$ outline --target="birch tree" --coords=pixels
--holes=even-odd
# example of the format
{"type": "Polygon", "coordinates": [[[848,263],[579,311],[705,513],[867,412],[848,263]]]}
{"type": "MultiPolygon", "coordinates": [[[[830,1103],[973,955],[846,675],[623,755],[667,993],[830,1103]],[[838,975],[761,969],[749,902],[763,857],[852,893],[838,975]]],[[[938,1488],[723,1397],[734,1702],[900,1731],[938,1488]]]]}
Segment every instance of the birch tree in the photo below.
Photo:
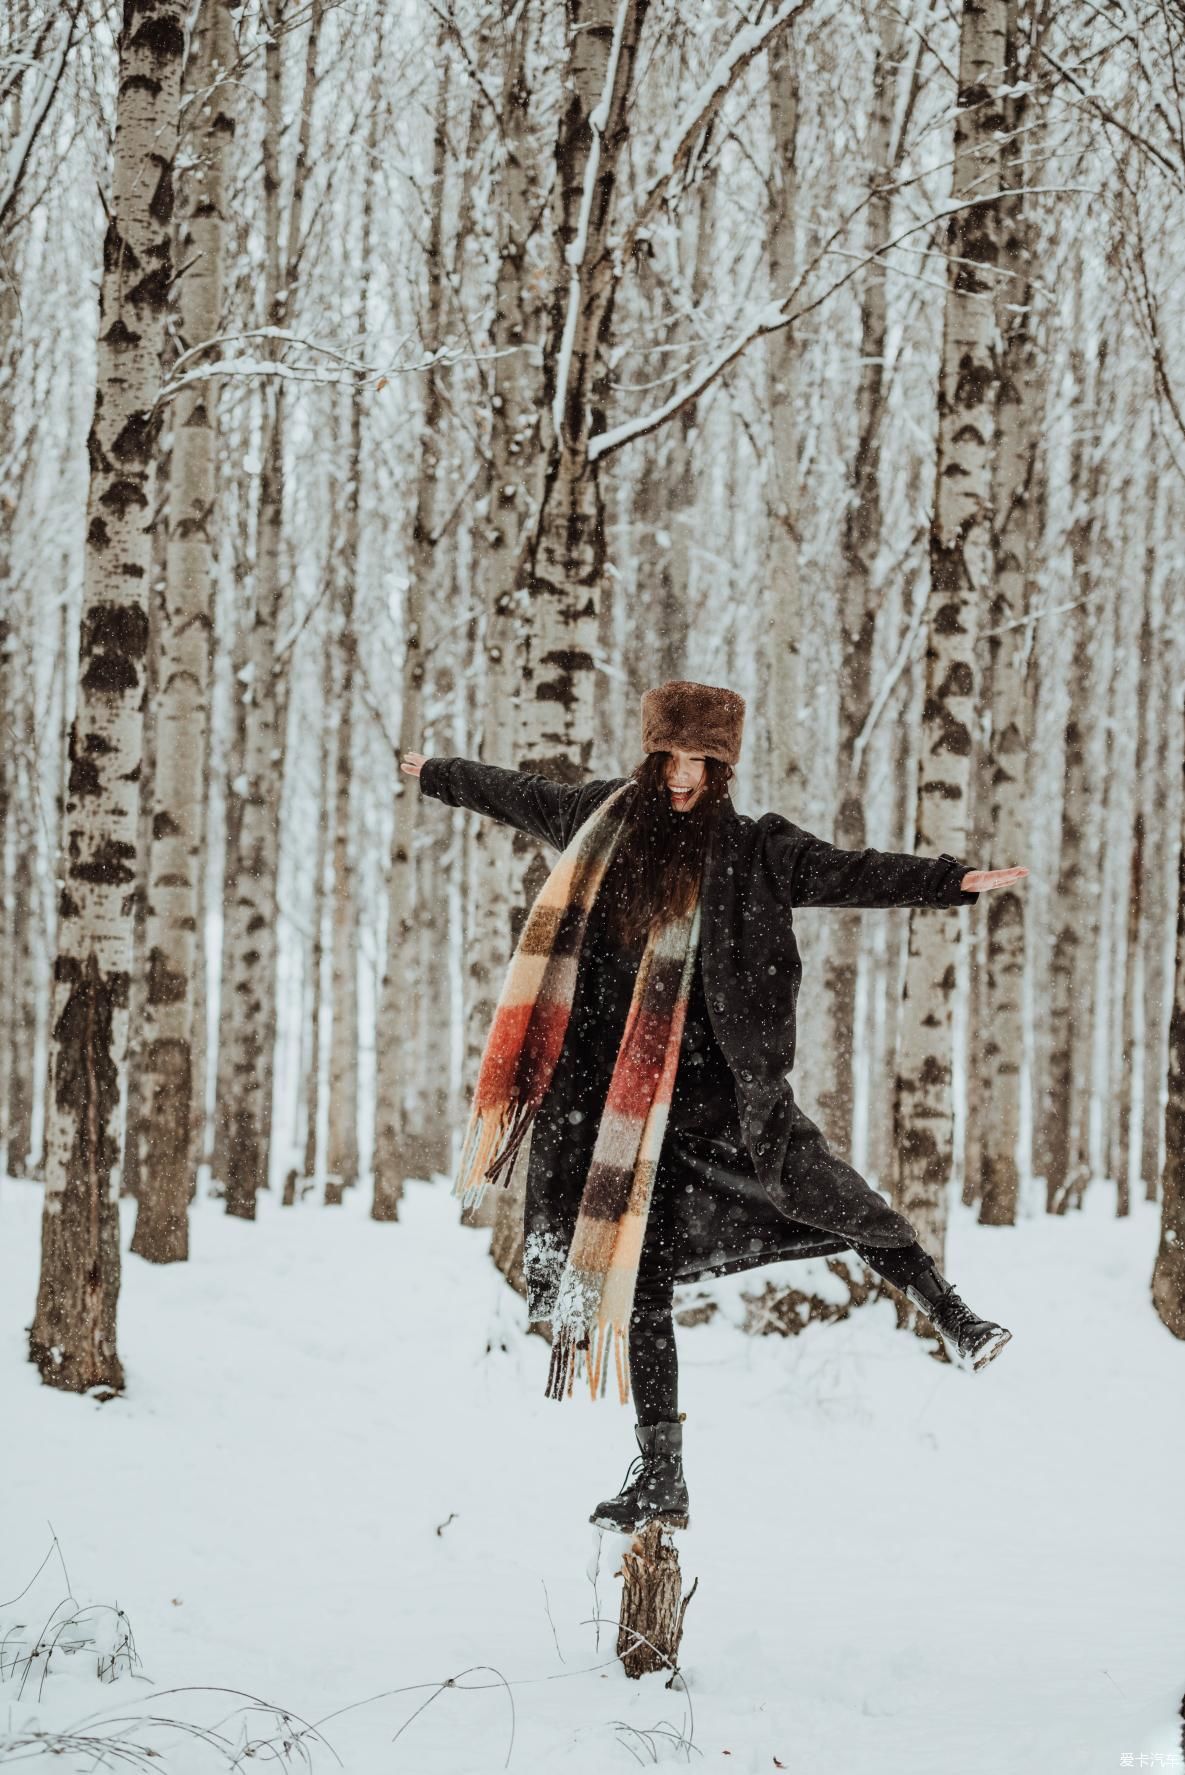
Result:
{"type": "MultiPolygon", "coordinates": [[[[842,575],[837,600],[839,627],[839,782],[834,842],[846,848],[861,850],[869,844],[866,819],[867,749],[861,740],[870,714],[879,587],[875,575],[882,540],[881,457],[886,418],[887,266],[878,249],[891,238],[893,182],[908,136],[908,125],[917,99],[922,42],[919,36],[899,80],[897,71],[902,55],[902,28],[890,9],[877,7],[865,149],[867,163],[866,248],[871,256],[861,275],[859,368],[855,442],[848,470],[848,492],[841,542],[842,575]]],[[[821,979],[824,998],[821,1039],[825,1053],[818,1104],[826,1132],[842,1146],[851,1136],[854,1111],[854,1041],[857,977],[863,927],[858,914],[834,913],[821,979]]]]}
{"type": "Polygon", "coordinates": [[[172,266],[172,161],[177,137],[185,16],[175,0],[141,0],[126,7],[119,39],[119,80],[108,229],[104,244],[94,413],[89,442],[91,464],[77,706],[70,734],[70,767],[61,858],[41,1273],[29,1351],[45,1382],[71,1392],[124,1385],[115,1336],[120,1264],[118,1206],[111,1184],[117,1159],[120,1074],[126,1051],[132,915],[129,887],[135,879],[143,681],[147,644],[147,586],[153,542],[144,520],[152,510],[157,393],[172,266]]]}
{"type": "MultiPolygon", "coordinates": [[[[413,945],[414,848],[419,792],[405,778],[397,784],[387,895],[387,943],[380,1012],[372,1217],[383,1222],[396,1219],[406,1177],[403,1094],[409,1055],[396,1036],[414,992],[413,945]]],[[[411,564],[403,604],[400,688],[400,753],[417,748],[423,724],[425,666],[424,635],[426,599],[433,586],[434,552],[439,510],[439,467],[442,448],[443,407],[438,372],[431,364],[423,374],[422,448],[413,519],[411,564]]],[[[444,310],[442,266],[443,214],[447,152],[448,63],[445,59],[438,89],[435,117],[426,268],[428,337],[436,337],[444,310]]]]}
{"type": "MultiPolygon", "coordinates": [[[[160,621],[160,660],[146,930],[147,979],[141,1071],[143,1149],[132,1251],[156,1263],[183,1260],[188,1256],[188,1205],[191,1189],[192,1122],[195,1114],[193,1049],[199,973],[205,959],[199,935],[213,556],[216,513],[217,381],[212,378],[184,385],[175,397],[165,589],[160,621]]],[[[182,185],[177,257],[186,270],[179,283],[178,333],[181,350],[192,350],[218,334],[221,324],[226,232],[225,195],[228,153],[234,136],[233,29],[227,0],[202,0],[185,73],[191,162],[182,185]]]]}
{"type": "MultiPolygon", "coordinates": [[[[355,623],[355,586],[359,572],[361,543],[360,502],[364,459],[361,391],[349,389],[345,431],[348,442],[342,520],[342,546],[334,567],[337,581],[337,621],[333,652],[336,668],[335,698],[338,712],[334,773],[332,933],[333,986],[328,1105],[326,1203],[339,1203],[358,1179],[358,926],[354,840],[354,704],[357,663],[357,633],[355,623]]],[[[359,305],[360,333],[364,334],[371,232],[372,175],[368,164],[362,235],[359,305]]]]}
{"type": "Polygon", "coordinates": [[[1178,873],[1178,894],[1175,939],[1175,969],[1169,1035],[1168,1070],[1168,1095],[1164,1127],[1166,1157],[1161,1179],[1162,1195],[1160,1237],[1152,1278],[1152,1304],[1162,1322],[1175,1337],[1185,1340],[1185,836],[1183,832],[1178,873]]]}
{"type": "MultiPolygon", "coordinates": [[[[952,195],[946,238],[948,266],[938,407],[938,434],[929,558],[930,574],[925,690],[918,779],[915,848],[919,853],[964,856],[980,684],[974,638],[992,579],[992,479],[998,361],[994,306],[1001,226],[999,204],[1002,115],[996,95],[1005,59],[1007,16],[1006,0],[966,0],[961,13],[952,195]]],[[[911,911],[895,1101],[896,1203],[916,1227],[919,1240],[939,1262],[943,1260],[946,1226],[946,1193],[952,1162],[951,1019],[961,919],[911,911]]]]}
{"type": "MultiPolygon", "coordinates": [[[[796,421],[798,340],[792,329],[783,328],[772,335],[765,346],[771,436],[769,504],[770,524],[766,587],[769,614],[766,665],[768,688],[767,720],[762,740],[771,750],[760,780],[766,782],[771,803],[792,818],[804,817],[803,798],[807,768],[804,734],[802,659],[803,612],[799,568],[799,487],[798,430],[796,421]]],[[[775,37],[767,57],[771,147],[767,228],[767,249],[770,289],[775,300],[793,286],[798,261],[797,144],[799,99],[796,48],[790,27],[775,37]]]]}
{"type": "MultiPolygon", "coordinates": [[[[276,1013],[276,928],[280,789],[282,785],[286,704],[277,668],[276,643],[285,593],[283,550],[286,398],[282,378],[263,384],[263,434],[253,596],[241,682],[245,725],[243,770],[230,788],[238,806],[228,824],[235,837],[235,852],[228,857],[223,992],[231,1011],[225,1060],[219,1074],[219,1113],[226,1125],[225,1194],[227,1213],[253,1220],[257,1192],[268,1184],[276,1013]]],[[[311,168],[311,133],[322,3],[314,0],[308,22],[291,195],[282,226],[278,158],[282,129],[282,7],[266,46],[266,119],[264,141],[264,182],[267,222],[265,311],[270,325],[283,330],[293,316],[301,269],[305,192],[311,168]]]]}
{"type": "MultiPolygon", "coordinates": [[[[1026,774],[1029,708],[1027,612],[1038,545],[1039,506],[1035,494],[1044,392],[1044,358],[1037,345],[1035,256],[1038,230],[1024,169],[1036,159],[1035,137],[1040,115],[1032,105],[1018,6],[1010,0],[1006,18],[1004,119],[1007,141],[1002,182],[1016,193],[1001,199],[1001,274],[996,287],[997,331],[1001,341],[992,496],[994,579],[983,663],[991,698],[988,826],[994,853],[999,859],[1023,856],[1027,833],[1030,790],[1026,774]]],[[[1015,1221],[1019,1184],[1017,1160],[1022,1108],[1023,984],[1029,899],[1021,884],[992,892],[986,918],[985,1040],[973,1040],[969,1063],[983,1072],[982,1112],[976,1120],[981,1223],[1001,1225],[1015,1221]]]]}
{"type": "MultiPolygon", "coordinates": [[[[531,348],[539,342],[540,298],[531,276],[530,247],[537,228],[535,195],[541,181],[530,130],[530,91],[527,68],[531,16],[529,9],[505,0],[503,11],[502,153],[496,163],[500,174],[491,344],[495,353],[491,379],[489,456],[477,533],[481,594],[482,723],[478,753],[485,761],[517,764],[517,687],[521,644],[518,607],[519,561],[524,536],[539,508],[542,459],[539,447],[540,383],[531,348]]],[[[465,1082],[474,1085],[502,979],[525,909],[514,903],[510,890],[512,834],[490,821],[475,822],[470,837],[470,917],[466,964],[465,1082]]],[[[492,1220],[496,1204],[490,1191],[468,1218],[492,1220]]]]}

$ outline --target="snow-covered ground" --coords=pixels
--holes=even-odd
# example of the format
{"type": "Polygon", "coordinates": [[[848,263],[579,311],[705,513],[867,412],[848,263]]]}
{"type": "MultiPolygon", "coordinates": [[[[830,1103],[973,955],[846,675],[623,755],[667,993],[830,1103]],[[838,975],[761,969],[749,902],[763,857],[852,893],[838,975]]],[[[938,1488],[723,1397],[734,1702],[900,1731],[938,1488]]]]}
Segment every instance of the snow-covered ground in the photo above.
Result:
{"type": "MultiPolygon", "coordinates": [[[[632,1414],[615,1400],[545,1401],[546,1344],[520,1335],[520,1308],[486,1259],[487,1234],[461,1229],[444,1183],[412,1185],[400,1226],[373,1226],[360,1198],[341,1211],[263,1201],[255,1226],[229,1221],[213,1201],[195,1208],[191,1263],[161,1271],[126,1256],[119,1333],[129,1392],[105,1405],[44,1390],[23,1355],[36,1280],[39,1190],[15,1181],[0,1190],[0,1765],[28,1730],[155,1713],[267,1738],[284,1727],[264,1713],[236,1716],[241,1690],[320,1728],[304,1745],[315,1769],[389,1775],[608,1775],[636,1764],[849,1775],[1079,1775],[1131,1767],[1183,1767],[1177,1713],[1185,1683],[1180,1516],[1185,1356],[1147,1304],[1157,1213],[1141,1202],[1128,1223],[1113,1221],[1113,1191],[1097,1184],[1082,1215],[990,1230],[957,1213],[946,1268],[970,1304],[1013,1328],[1012,1345],[980,1376],[953,1371],[896,1330],[888,1302],[789,1340],[745,1338],[736,1327],[740,1291],[780,1272],[769,1269],[712,1285],[724,1308],[710,1324],[679,1331],[692,1530],[679,1537],[687,1580],[699,1575],[682,1649],[687,1696],[655,1676],[632,1683],[614,1662],[613,1619],[617,1541],[588,1526],[588,1509],[618,1486],[633,1451],[632,1414]],[[94,1650],[23,1659],[68,1589],[57,1552],[17,1603],[50,1547],[53,1526],[75,1605],[119,1605],[131,1627],[142,1668],[99,1683],[94,1650]]],[[[177,1775],[226,1765],[200,1742],[128,1726],[177,1775]]],[[[84,1618],[112,1651],[122,1627],[105,1608],[84,1618]]],[[[94,1761],[38,1755],[26,1767],[60,1773],[94,1761]]]]}

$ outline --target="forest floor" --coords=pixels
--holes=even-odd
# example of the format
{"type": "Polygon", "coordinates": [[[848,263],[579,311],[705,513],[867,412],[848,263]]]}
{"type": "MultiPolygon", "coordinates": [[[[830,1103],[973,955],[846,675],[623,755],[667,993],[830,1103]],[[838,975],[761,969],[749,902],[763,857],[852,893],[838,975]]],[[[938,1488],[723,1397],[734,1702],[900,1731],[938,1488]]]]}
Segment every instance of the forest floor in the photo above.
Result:
{"type": "MultiPolygon", "coordinates": [[[[134,1723],[149,1714],[217,1726],[234,1746],[298,1731],[264,1709],[239,1714],[243,1692],[318,1728],[282,1765],[365,1775],[608,1775],[635,1765],[855,1775],[1070,1775],[1182,1764],[1177,1710],[1185,1683],[1180,1571],[1183,1353],[1147,1303],[1158,1211],[1142,1202],[1117,1223],[1111,1186],[1093,1185],[1082,1214],[984,1230],[961,1208],[951,1229],[947,1270],[971,1305],[1012,1327],[1014,1341],[982,1375],[958,1373],[897,1329],[889,1302],[787,1340],[740,1333],[740,1293],[780,1274],[800,1284],[815,1265],[782,1266],[710,1284],[722,1307],[710,1324],[679,1330],[692,1529],[679,1538],[687,1581],[699,1576],[682,1648],[686,1695],[657,1676],[629,1682],[614,1661],[615,1618],[621,1541],[588,1525],[590,1507],[617,1489],[633,1451],[632,1414],[615,1400],[545,1401],[546,1343],[521,1334],[521,1307],[487,1262],[487,1234],[460,1228],[444,1181],[411,1186],[399,1226],[372,1225],[360,1196],[338,1210],[262,1202],[255,1226],[229,1220],[213,1200],[194,1207],[191,1263],[160,1271],[125,1255],[119,1336],[129,1390],[104,1404],[43,1389],[23,1352],[36,1281],[39,1190],[15,1181],[0,1188],[0,1765],[33,1733],[115,1718],[174,1775],[227,1767],[210,1745],[134,1723]],[[96,1649],[63,1650],[83,1628],[114,1658],[115,1680],[98,1681],[96,1649]],[[141,1663],[133,1674],[117,1648],[127,1622],[141,1663]],[[48,1660],[28,1656],[80,1609],[48,1660]]],[[[94,1768],[93,1755],[51,1757],[35,1745],[27,1769],[94,1768]]]]}

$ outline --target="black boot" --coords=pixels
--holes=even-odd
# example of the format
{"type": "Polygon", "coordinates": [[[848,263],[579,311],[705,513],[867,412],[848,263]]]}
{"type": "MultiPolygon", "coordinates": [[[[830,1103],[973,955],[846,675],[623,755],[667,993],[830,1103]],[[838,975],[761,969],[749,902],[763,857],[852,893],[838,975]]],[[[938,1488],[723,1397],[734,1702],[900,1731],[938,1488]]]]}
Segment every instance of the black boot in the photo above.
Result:
{"type": "Polygon", "coordinates": [[[904,1292],[914,1305],[927,1315],[942,1337],[949,1356],[957,1366],[966,1370],[980,1370],[996,1356],[1010,1339],[1012,1333],[998,1324],[975,1316],[946,1279],[942,1276],[931,1258],[917,1279],[905,1285],[904,1292]]]}
{"type": "Polygon", "coordinates": [[[633,1533],[656,1521],[666,1527],[684,1529],[689,1526],[689,1500],[682,1467],[682,1419],[675,1422],[647,1426],[637,1425],[634,1430],[642,1454],[632,1462],[621,1491],[616,1497],[599,1504],[589,1520],[600,1528],[622,1533],[633,1533]]]}

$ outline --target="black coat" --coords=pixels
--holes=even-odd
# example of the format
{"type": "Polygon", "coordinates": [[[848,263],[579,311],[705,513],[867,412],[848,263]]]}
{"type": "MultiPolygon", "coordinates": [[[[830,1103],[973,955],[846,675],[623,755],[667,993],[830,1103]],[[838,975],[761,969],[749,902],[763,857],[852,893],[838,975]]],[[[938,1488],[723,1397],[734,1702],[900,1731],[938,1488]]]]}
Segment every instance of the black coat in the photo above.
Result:
{"type": "MultiPolygon", "coordinates": [[[[796,1006],[802,968],[793,928],[793,909],[802,905],[873,909],[959,906],[979,899],[958,885],[968,866],[946,853],[934,859],[868,849],[840,850],[773,812],[756,819],[740,814],[726,798],[704,865],[700,961],[708,1017],[734,1083],[741,1135],[764,1199],[776,1209],[778,1235],[762,1229],[760,1253],[747,1236],[736,1246],[681,1265],[680,1280],[790,1257],[838,1252],[857,1242],[884,1248],[910,1244],[916,1235],[908,1220],[893,1211],[856,1170],[832,1152],[821,1131],[796,1103],[789,1078],[795,1056],[796,1006]]],[[[507,823],[560,851],[596,807],[626,779],[600,780],[576,787],[462,758],[426,759],[419,778],[422,793],[507,823]]],[[[566,1246],[567,1228],[556,1228],[557,1242],[566,1246]]],[[[729,1178],[729,1188],[743,1187],[742,1179],[729,1178]]]]}

